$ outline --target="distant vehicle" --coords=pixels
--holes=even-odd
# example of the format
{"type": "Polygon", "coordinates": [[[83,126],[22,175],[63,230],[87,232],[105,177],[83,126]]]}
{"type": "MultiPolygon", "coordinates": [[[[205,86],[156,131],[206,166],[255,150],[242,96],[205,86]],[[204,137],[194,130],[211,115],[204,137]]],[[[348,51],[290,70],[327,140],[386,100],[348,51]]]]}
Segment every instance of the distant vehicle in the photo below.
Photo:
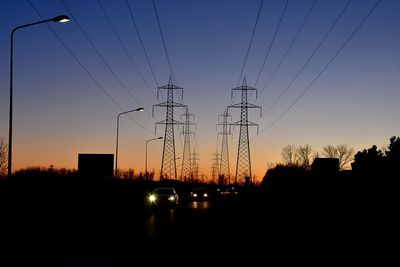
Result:
{"type": "Polygon", "coordinates": [[[234,196],[238,195],[238,190],[237,188],[233,186],[229,186],[229,187],[219,189],[219,191],[218,189],[219,195],[224,196],[234,196]]]}
{"type": "Polygon", "coordinates": [[[196,188],[191,191],[190,196],[193,201],[206,201],[210,198],[210,194],[206,188],[196,188]]]}
{"type": "Polygon", "coordinates": [[[155,189],[153,193],[151,193],[148,197],[148,203],[153,206],[154,205],[158,206],[160,205],[177,206],[179,197],[176,191],[173,187],[159,187],[155,189]]]}

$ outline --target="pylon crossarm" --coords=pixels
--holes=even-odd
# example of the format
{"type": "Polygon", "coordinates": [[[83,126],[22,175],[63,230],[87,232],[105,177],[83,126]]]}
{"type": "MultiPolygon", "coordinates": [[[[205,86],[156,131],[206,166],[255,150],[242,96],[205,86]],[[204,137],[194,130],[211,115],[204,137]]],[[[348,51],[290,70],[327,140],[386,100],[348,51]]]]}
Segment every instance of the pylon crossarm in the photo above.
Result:
{"type": "Polygon", "coordinates": [[[164,120],[154,123],[157,125],[165,125],[169,124],[174,125],[183,125],[183,123],[179,121],[175,120],[170,121],[164,120]]]}
{"type": "Polygon", "coordinates": [[[248,103],[247,102],[247,106],[245,107],[250,108],[261,108],[259,109],[263,108],[260,106],[248,103]]]}
{"type": "Polygon", "coordinates": [[[167,102],[163,102],[153,105],[153,107],[163,107],[167,106],[167,102]]]}
{"type": "Polygon", "coordinates": [[[258,126],[258,124],[248,121],[247,122],[237,121],[238,122],[231,123],[228,125],[235,126],[258,126]]]}
{"type": "Polygon", "coordinates": [[[243,105],[240,103],[236,103],[238,104],[234,104],[227,107],[229,108],[242,108],[243,105]]]}
{"type": "Polygon", "coordinates": [[[258,89],[248,86],[242,86],[244,85],[240,86],[230,89],[236,91],[248,90],[246,91],[258,90],[258,89]]]}
{"type": "Polygon", "coordinates": [[[159,103],[152,106],[159,107],[183,107],[181,108],[187,107],[186,105],[176,102],[161,102],[163,103],[159,103]]]}
{"type": "Polygon", "coordinates": [[[170,85],[169,83],[168,85],[166,85],[158,87],[159,90],[168,90],[172,89],[175,90],[175,89],[179,90],[183,90],[183,88],[178,86],[174,84],[170,85]]]}

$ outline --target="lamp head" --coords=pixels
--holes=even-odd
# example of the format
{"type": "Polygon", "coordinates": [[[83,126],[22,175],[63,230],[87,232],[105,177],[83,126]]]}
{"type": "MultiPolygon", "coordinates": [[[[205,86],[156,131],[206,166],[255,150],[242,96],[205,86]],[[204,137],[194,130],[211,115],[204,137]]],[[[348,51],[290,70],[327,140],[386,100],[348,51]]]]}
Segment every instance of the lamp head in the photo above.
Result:
{"type": "Polygon", "coordinates": [[[57,16],[52,19],[52,21],[57,22],[65,23],[70,21],[70,18],[68,16],[64,15],[59,15],[61,16],[57,16]]]}
{"type": "Polygon", "coordinates": [[[145,109],[141,107],[139,108],[138,108],[134,111],[143,111],[145,109]]]}

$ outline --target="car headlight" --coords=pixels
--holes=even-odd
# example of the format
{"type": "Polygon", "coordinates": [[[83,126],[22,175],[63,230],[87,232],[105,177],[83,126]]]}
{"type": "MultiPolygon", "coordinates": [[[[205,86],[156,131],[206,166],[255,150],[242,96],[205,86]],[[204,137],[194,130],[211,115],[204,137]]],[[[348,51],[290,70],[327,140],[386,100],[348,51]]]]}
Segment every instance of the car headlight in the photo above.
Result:
{"type": "Polygon", "coordinates": [[[208,194],[206,193],[203,194],[204,197],[208,197],[208,194]]]}
{"type": "Polygon", "coordinates": [[[194,193],[193,196],[196,197],[197,197],[197,193],[194,193]]]}
{"type": "Polygon", "coordinates": [[[167,199],[170,201],[174,201],[175,199],[175,197],[173,196],[171,196],[167,199]]]}
{"type": "Polygon", "coordinates": [[[151,202],[155,202],[156,200],[156,196],[154,195],[150,195],[149,198],[150,203],[151,202]]]}

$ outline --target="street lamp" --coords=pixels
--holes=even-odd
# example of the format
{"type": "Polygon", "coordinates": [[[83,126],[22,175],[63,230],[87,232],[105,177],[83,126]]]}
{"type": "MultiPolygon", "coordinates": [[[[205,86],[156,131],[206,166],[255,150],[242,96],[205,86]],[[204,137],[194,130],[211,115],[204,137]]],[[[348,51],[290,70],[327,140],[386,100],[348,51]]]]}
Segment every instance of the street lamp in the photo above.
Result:
{"type": "Polygon", "coordinates": [[[150,139],[146,141],[145,157],[145,177],[146,181],[148,179],[147,164],[147,146],[148,142],[156,140],[163,139],[163,137],[158,137],[156,138],[150,139]]]}
{"type": "Polygon", "coordinates": [[[117,117],[117,121],[116,138],[116,144],[115,167],[115,178],[118,178],[118,144],[119,126],[119,119],[121,115],[132,112],[137,111],[141,111],[145,110],[142,107],[134,109],[119,113],[117,117]]]}
{"type": "Polygon", "coordinates": [[[11,177],[12,171],[12,127],[13,111],[12,107],[13,101],[13,42],[14,34],[18,29],[25,28],[31,26],[48,22],[56,22],[65,23],[70,21],[69,17],[65,15],[61,15],[53,18],[43,20],[15,27],[11,32],[10,39],[10,82],[9,80],[10,86],[10,93],[9,116],[9,132],[8,155],[8,177],[11,177]]]}

